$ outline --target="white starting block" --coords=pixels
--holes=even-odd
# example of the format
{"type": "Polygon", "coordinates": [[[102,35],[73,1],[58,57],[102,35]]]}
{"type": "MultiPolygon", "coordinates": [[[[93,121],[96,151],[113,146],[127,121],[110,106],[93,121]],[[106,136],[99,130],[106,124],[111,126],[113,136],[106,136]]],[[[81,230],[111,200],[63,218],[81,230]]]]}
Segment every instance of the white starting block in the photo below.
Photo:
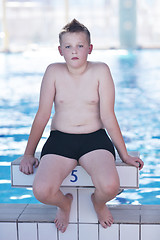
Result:
{"type": "MultiPolygon", "coordinates": [[[[128,165],[121,161],[120,157],[117,154],[116,159],[116,165],[120,180],[120,188],[123,189],[128,189],[135,188],[135,189],[139,188],[139,169],[133,166],[128,165]]],[[[67,177],[63,182],[61,186],[61,187],[65,187],[84,188],[94,188],[91,178],[87,173],[81,166],[77,166],[67,177]]],[[[23,174],[19,169],[20,162],[22,157],[17,158],[19,159],[14,160],[11,164],[11,181],[12,187],[32,187],[33,182],[35,175],[37,169],[35,168],[33,174],[27,175],[23,174]]],[[[135,156],[139,156],[138,152],[134,151],[135,152],[129,152],[130,155],[135,156]]],[[[36,153],[36,156],[39,160],[40,153],[36,153]]]]}

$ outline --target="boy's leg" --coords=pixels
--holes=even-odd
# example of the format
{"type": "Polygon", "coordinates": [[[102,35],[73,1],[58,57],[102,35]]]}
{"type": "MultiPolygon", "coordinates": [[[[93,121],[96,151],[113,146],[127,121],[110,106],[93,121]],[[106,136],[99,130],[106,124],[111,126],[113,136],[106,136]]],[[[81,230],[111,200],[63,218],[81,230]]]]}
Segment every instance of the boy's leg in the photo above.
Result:
{"type": "Polygon", "coordinates": [[[40,202],[51,205],[55,205],[59,207],[55,221],[56,226],[60,231],[64,232],[66,229],[68,225],[69,220],[69,216],[72,200],[72,196],[71,194],[67,194],[65,195],[60,191],[60,187],[63,181],[68,175],[75,167],[77,165],[77,161],[73,159],[66,158],[62,156],[52,154],[48,154],[48,155],[43,156],[40,162],[35,178],[33,185],[33,191],[35,196],[40,202]]]}
{"type": "Polygon", "coordinates": [[[90,152],[82,156],[79,160],[80,165],[86,170],[91,177],[94,185],[95,187],[95,191],[93,195],[92,196],[92,201],[99,221],[101,225],[105,228],[107,228],[107,226],[111,226],[113,222],[113,218],[107,206],[106,207],[106,202],[110,201],[111,200],[118,194],[119,186],[120,186],[119,181],[119,177],[116,169],[114,157],[113,156],[109,151],[105,150],[97,150],[90,152]]]}

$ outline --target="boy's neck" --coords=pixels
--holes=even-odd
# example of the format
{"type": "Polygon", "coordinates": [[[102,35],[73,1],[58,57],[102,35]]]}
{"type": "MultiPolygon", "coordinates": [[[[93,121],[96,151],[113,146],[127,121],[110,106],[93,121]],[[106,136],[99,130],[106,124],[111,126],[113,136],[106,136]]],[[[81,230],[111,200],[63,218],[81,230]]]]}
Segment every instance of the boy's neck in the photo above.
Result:
{"type": "Polygon", "coordinates": [[[88,66],[88,62],[87,62],[79,68],[73,68],[67,65],[68,70],[71,75],[75,76],[79,76],[83,74],[86,70],[88,66]]]}

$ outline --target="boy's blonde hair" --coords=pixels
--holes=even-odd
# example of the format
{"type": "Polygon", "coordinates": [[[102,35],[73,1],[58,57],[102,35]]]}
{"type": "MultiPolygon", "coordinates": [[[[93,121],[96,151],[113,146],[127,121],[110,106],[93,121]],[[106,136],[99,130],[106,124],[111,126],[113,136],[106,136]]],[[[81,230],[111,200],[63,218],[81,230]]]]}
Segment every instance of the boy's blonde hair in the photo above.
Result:
{"type": "Polygon", "coordinates": [[[63,34],[68,33],[80,32],[84,32],[86,35],[88,40],[89,46],[91,42],[91,40],[90,33],[88,29],[85,26],[75,19],[74,18],[71,22],[64,26],[59,34],[59,41],[61,45],[62,39],[63,34]]]}

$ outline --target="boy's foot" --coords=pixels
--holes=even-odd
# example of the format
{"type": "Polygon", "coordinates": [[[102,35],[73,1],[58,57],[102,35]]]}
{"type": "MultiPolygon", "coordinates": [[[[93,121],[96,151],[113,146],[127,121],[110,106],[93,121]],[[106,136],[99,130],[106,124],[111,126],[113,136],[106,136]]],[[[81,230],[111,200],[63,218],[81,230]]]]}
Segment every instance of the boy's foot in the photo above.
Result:
{"type": "Polygon", "coordinates": [[[69,193],[65,195],[67,199],[68,203],[68,205],[65,210],[63,210],[59,208],[56,215],[54,222],[58,230],[62,232],[63,234],[66,230],[69,222],[69,218],[71,206],[73,198],[73,196],[69,193]]]}
{"type": "Polygon", "coordinates": [[[114,221],[111,213],[105,203],[104,206],[100,207],[99,207],[95,201],[94,196],[94,192],[91,196],[92,202],[95,210],[97,214],[98,219],[100,223],[103,228],[107,228],[108,226],[110,227],[113,223],[114,221]]]}

